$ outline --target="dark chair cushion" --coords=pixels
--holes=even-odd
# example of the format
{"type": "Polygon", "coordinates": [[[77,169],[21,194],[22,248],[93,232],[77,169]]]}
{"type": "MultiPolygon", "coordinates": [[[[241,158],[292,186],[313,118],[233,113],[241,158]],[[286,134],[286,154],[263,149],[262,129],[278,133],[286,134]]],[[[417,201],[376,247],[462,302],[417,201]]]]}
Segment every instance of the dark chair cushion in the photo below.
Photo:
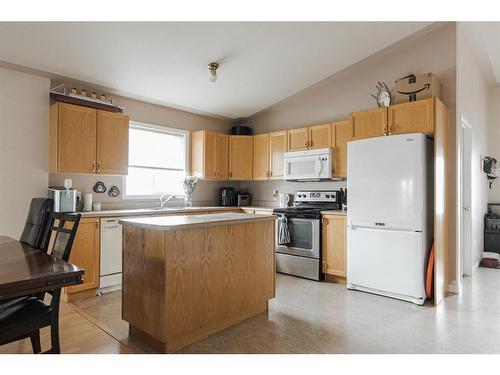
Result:
{"type": "Polygon", "coordinates": [[[30,207],[25,226],[21,236],[20,241],[36,248],[40,248],[43,242],[45,229],[49,220],[49,215],[53,210],[54,202],[52,199],[42,198],[33,198],[30,207]]]}
{"type": "Polygon", "coordinates": [[[7,342],[18,337],[23,337],[40,328],[50,325],[51,319],[51,307],[36,297],[20,297],[2,301],[0,301],[0,344],[7,342]]]}

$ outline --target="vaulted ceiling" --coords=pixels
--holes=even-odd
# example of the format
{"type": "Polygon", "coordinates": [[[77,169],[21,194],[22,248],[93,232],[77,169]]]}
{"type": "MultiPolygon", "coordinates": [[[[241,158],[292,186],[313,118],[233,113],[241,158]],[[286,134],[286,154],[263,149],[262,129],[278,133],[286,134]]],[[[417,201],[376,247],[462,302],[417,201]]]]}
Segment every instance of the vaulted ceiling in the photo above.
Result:
{"type": "Polygon", "coordinates": [[[0,60],[103,87],[112,93],[159,104],[231,118],[249,116],[404,38],[429,24],[421,22],[314,22],[291,23],[183,22],[142,23],[138,22],[66,23],[5,23],[0,23],[0,60]],[[215,84],[209,82],[207,64],[213,61],[219,62],[219,78],[215,84]]]}

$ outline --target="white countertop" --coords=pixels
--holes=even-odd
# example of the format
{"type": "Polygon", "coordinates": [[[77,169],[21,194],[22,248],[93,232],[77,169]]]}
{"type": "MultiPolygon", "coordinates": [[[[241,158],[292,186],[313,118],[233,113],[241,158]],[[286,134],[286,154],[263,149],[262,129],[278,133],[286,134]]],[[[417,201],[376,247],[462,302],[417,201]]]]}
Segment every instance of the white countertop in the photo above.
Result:
{"type": "Polygon", "coordinates": [[[321,214],[324,215],[337,215],[346,216],[347,214],[347,212],[346,211],[338,210],[324,210],[326,211],[321,211],[321,214]]]}
{"type": "Polygon", "coordinates": [[[149,215],[172,214],[191,212],[203,212],[208,211],[229,210],[233,210],[237,211],[243,207],[231,206],[208,206],[206,207],[175,207],[161,208],[127,209],[105,210],[100,211],[78,212],[84,217],[111,217],[132,216],[149,215]]]}
{"type": "Polygon", "coordinates": [[[193,227],[238,224],[244,222],[250,222],[266,220],[276,220],[274,216],[257,215],[240,213],[218,213],[216,214],[204,214],[198,215],[172,216],[146,217],[122,219],[118,222],[124,226],[129,225],[148,229],[159,230],[175,230],[193,227]]]}

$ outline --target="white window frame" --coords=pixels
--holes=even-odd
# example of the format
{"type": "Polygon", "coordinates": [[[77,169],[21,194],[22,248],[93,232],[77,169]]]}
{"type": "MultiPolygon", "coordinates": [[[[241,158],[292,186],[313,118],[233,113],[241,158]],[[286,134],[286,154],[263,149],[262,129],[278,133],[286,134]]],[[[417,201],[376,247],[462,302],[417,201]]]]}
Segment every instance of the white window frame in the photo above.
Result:
{"type": "MultiPolygon", "coordinates": [[[[185,130],[136,121],[129,121],[129,128],[140,129],[148,131],[179,136],[179,135],[183,136],[183,145],[185,152],[185,161],[184,170],[187,176],[189,172],[188,168],[190,164],[189,155],[190,155],[189,148],[189,131],[185,130]]],[[[123,176],[122,182],[123,190],[123,200],[157,200],[162,196],[158,194],[150,195],[127,195],[126,184],[126,176],[123,176]]],[[[163,168],[158,168],[135,165],[131,166],[135,167],[166,170],[177,170],[179,169],[163,168]]],[[[184,197],[184,194],[176,194],[176,197],[184,197]]],[[[129,163],[127,167],[131,167],[129,163]]]]}

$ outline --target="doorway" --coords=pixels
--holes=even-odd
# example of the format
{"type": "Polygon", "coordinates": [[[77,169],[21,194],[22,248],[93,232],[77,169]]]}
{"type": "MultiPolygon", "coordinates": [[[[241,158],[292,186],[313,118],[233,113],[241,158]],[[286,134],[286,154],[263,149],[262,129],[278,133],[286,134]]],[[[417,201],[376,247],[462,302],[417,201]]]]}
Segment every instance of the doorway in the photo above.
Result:
{"type": "MultiPolygon", "coordinates": [[[[471,210],[472,196],[471,176],[472,158],[471,154],[472,150],[472,124],[461,114],[460,133],[459,156],[459,200],[458,209],[459,231],[458,235],[459,247],[459,259],[460,265],[459,267],[460,275],[465,276],[471,276],[473,271],[472,246],[472,214],[471,210]]],[[[462,283],[460,279],[460,287],[462,283]]]]}

